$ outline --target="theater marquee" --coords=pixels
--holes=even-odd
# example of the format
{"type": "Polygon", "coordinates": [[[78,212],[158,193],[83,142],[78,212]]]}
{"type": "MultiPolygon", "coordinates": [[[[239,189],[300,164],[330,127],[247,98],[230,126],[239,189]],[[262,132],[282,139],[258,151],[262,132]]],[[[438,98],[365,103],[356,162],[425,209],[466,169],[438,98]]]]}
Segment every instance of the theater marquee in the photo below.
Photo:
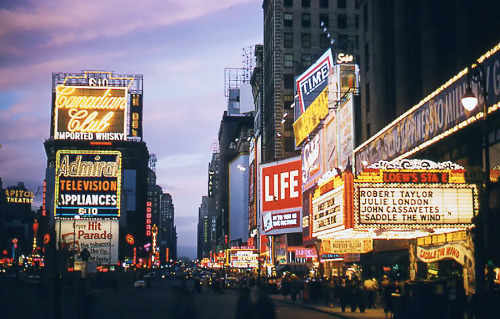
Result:
{"type": "Polygon", "coordinates": [[[121,179],[121,153],[117,151],[81,150],[59,150],[56,155],[55,203],[54,208],[54,213],[56,217],[73,217],[77,215],[84,217],[120,217],[120,211],[121,179]]]}
{"type": "Polygon", "coordinates": [[[409,164],[396,167],[389,165],[382,167],[373,166],[363,172],[354,183],[355,220],[356,228],[373,228],[377,229],[390,228],[403,228],[416,229],[424,226],[439,227],[457,227],[466,228],[471,226],[471,220],[478,208],[478,193],[476,185],[465,183],[464,175],[465,170],[457,165],[448,164],[446,169],[443,165],[427,161],[404,160],[405,163],[418,163],[416,167],[409,164]]]}

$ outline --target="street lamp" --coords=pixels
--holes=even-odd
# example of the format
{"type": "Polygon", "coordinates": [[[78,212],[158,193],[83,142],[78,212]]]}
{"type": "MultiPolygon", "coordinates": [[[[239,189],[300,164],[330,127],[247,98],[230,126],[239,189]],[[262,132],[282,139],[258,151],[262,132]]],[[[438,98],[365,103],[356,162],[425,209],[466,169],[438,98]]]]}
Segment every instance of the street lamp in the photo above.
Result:
{"type": "Polygon", "coordinates": [[[489,225],[489,194],[490,172],[489,135],[488,120],[487,116],[488,112],[487,98],[486,75],[484,68],[478,63],[475,67],[471,68],[467,77],[466,90],[461,100],[463,106],[467,111],[471,111],[475,109],[479,103],[479,99],[472,93],[471,82],[476,83],[478,87],[478,95],[482,93],[483,99],[483,113],[481,123],[481,141],[484,140],[484,167],[485,173],[483,178],[483,182],[481,196],[481,203],[479,213],[474,222],[476,228],[474,239],[474,245],[476,269],[476,291],[481,295],[485,293],[485,260],[488,256],[488,238],[489,234],[488,229],[489,225]]]}

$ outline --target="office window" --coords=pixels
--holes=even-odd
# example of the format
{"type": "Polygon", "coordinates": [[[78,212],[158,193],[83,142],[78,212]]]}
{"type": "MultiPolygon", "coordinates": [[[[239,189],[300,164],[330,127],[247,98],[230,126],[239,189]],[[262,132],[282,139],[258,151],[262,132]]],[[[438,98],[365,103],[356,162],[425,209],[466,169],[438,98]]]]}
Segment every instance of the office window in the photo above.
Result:
{"type": "Polygon", "coordinates": [[[320,0],[319,3],[319,7],[322,8],[328,8],[329,6],[329,1],[327,0],[320,0]]]}
{"type": "Polygon", "coordinates": [[[348,36],[345,34],[339,34],[338,37],[338,43],[341,44],[347,45],[347,43],[349,40],[348,36]]]}
{"type": "Polygon", "coordinates": [[[293,0],[284,0],[284,6],[287,7],[293,7],[293,0]]]}
{"type": "Polygon", "coordinates": [[[312,59],[311,55],[302,55],[302,64],[305,68],[309,67],[312,63],[312,59]]]}
{"type": "Polygon", "coordinates": [[[355,17],[355,25],[356,29],[359,29],[359,15],[356,14],[355,17]]]}
{"type": "Polygon", "coordinates": [[[295,144],[294,137],[285,137],[284,144],[285,153],[286,152],[291,152],[295,151],[295,144]]]}
{"type": "Polygon", "coordinates": [[[370,111],[370,83],[366,83],[365,88],[365,107],[367,112],[370,111]]]}
{"type": "Polygon", "coordinates": [[[293,13],[284,13],[283,19],[284,17],[283,26],[286,27],[293,27],[293,13]]]}
{"type": "Polygon", "coordinates": [[[371,126],[370,122],[367,122],[366,125],[366,130],[367,138],[371,137],[371,126]]]}
{"type": "Polygon", "coordinates": [[[301,4],[303,8],[308,8],[312,5],[311,4],[310,0],[301,0],[301,4]]]}
{"type": "Polygon", "coordinates": [[[365,68],[367,70],[369,70],[370,65],[369,64],[369,49],[368,44],[365,44],[364,49],[365,58],[364,56],[365,68]]]}
{"type": "Polygon", "coordinates": [[[320,27],[324,27],[328,28],[329,26],[329,15],[327,14],[320,14],[319,17],[319,21],[320,27]],[[321,22],[323,22],[323,26],[321,26],[321,22]]]}
{"type": "Polygon", "coordinates": [[[311,14],[307,13],[303,13],[301,17],[301,26],[304,28],[310,28],[311,26],[311,14]]]}
{"type": "MultiPolygon", "coordinates": [[[[284,109],[289,110],[293,109],[292,108],[292,105],[294,101],[294,96],[290,94],[285,94],[283,95],[284,105],[284,109]]],[[[291,112],[291,116],[293,119],[293,115],[291,112]]],[[[295,86],[295,81],[294,84],[295,86]]]]}
{"type": "Polygon", "coordinates": [[[294,79],[294,75],[292,74],[284,74],[284,88],[287,89],[294,89],[295,80],[294,79]]]}
{"type": "Polygon", "coordinates": [[[326,34],[320,34],[319,39],[319,44],[321,48],[328,48],[330,45],[330,40],[327,36],[326,34]]]}
{"type": "Polygon", "coordinates": [[[293,67],[293,54],[284,54],[284,66],[287,67],[293,67]]]}
{"type": "Polygon", "coordinates": [[[363,25],[364,23],[363,27],[364,31],[367,31],[368,27],[368,10],[367,5],[366,3],[363,7],[363,25]]]}
{"type": "Polygon", "coordinates": [[[293,33],[284,33],[284,47],[290,48],[293,47],[293,33]]]}
{"type": "Polygon", "coordinates": [[[342,9],[346,9],[347,5],[347,1],[345,0],[337,0],[337,8],[342,9]]]}
{"type": "Polygon", "coordinates": [[[346,29],[347,27],[347,16],[345,15],[338,15],[338,28],[341,29],[346,29]]]}
{"type": "Polygon", "coordinates": [[[311,48],[311,34],[305,33],[304,32],[301,36],[302,48],[311,48]]]}

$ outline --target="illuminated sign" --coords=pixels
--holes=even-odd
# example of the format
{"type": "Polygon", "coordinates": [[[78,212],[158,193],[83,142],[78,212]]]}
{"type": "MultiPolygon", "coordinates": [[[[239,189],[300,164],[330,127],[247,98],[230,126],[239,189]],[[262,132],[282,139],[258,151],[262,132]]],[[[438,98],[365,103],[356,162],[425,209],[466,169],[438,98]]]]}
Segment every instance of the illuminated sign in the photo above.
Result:
{"type": "Polygon", "coordinates": [[[340,167],[345,168],[353,161],[351,160],[354,148],[354,117],[353,115],[354,111],[353,94],[349,94],[346,100],[342,103],[338,109],[337,115],[338,121],[338,163],[340,167]]]}
{"type": "Polygon", "coordinates": [[[313,200],[312,225],[312,236],[316,237],[333,232],[344,228],[344,212],[343,193],[344,187],[341,186],[313,200]]]}
{"type": "Polygon", "coordinates": [[[301,153],[302,157],[302,186],[303,192],[309,188],[314,185],[323,172],[322,165],[322,151],[321,147],[322,143],[322,134],[318,133],[307,143],[305,143],[301,153]]]}
{"type": "Polygon", "coordinates": [[[323,141],[321,146],[323,151],[323,162],[322,166],[324,171],[329,171],[338,167],[338,160],[337,131],[338,133],[337,125],[337,121],[336,112],[332,112],[325,118],[322,131],[323,133],[323,141]]]}
{"type": "Polygon", "coordinates": [[[331,254],[362,253],[369,252],[373,250],[373,240],[364,238],[352,238],[348,239],[321,239],[322,247],[323,252],[331,254]]]}
{"type": "Polygon", "coordinates": [[[146,204],[146,236],[150,237],[152,234],[152,203],[151,201],[147,201],[146,204]]]}
{"type": "Polygon", "coordinates": [[[331,50],[329,48],[316,62],[297,78],[296,83],[300,107],[300,112],[304,113],[309,107],[328,86],[328,78],[329,72],[333,65],[333,59],[331,50]]]}
{"type": "Polygon", "coordinates": [[[315,250],[316,249],[311,248],[293,247],[289,247],[289,251],[294,251],[295,253],[295,257],[300,258],[317,258],[318,256],[315,250]]]}
{"type": "Polygon", "coordinates": [[[261,212],[301,208],[302,206],[302,182],[301,184],[302,168],[300,157],[295,157],[290,159],[286,160],[269,163],[261,165],[261,212]]]}
{"type": "Polygon", "coordinates": [[[131,100],[130,123],[130,130],[129,135],[132,137],[137,137],[142,138],[143,133],[142,124],[143,99],[142,94],[131,94],[131,100]]]}
{"type": "Polygon", "coordinates": [[[118,220],[76,220],[58,220],[59,225],[55,228],[58,233],[58,240],[61,244],[61,249],[67,249],[71,251],[75,251],[75,257],[77,261],[81,261],[80,253],[83,249],[87,249],[90,253],[89,261],[96,261],[98,265],[118,264],[118,248],[119,226],[118,220]]]}
{"type": "Polygon", "coordinates": [[[425,248],[417,246],[417,250],[416,257],[421,261],[428,263],[435,262],[439,260],[446,259],[453,259],[462,265],[465,265],[466,257],[472,260],[474,259],[472,252],[462,245],[460,244],[446,244],[438,247],[425,248]]]}
{"type": "Polygon", "coordinates": [[[301,215],[301,211],[297,211],[293,212],[262,212],[263,230],[264,234],[267,235],[300,231],[301,231],[300,225],[301,215]]]}
{"type": "MultiPolygon", "coordinates": [[[[363,161],[373,163],[383,159],[389,160],[408,157],[417,152],[481,118],[484,104],[484,97],[477,92],[477,86],[473,83],[472,88],[479,100],[479,105],[472,111],[466,111],[461,104],[460,97],[464,95],[467,84],[467,73],[471,70],[464,70],[448,81],[442,86],[425,98],[364,143],[355,150],[355,157],[356,171],[361,171],[363,161]]],[[[498,66],[500,62],[500,45],[498,45],[489,52],[479,59],[485,71],[486,78],[485,82],[486,86],[485,90],[488,94],[489,113],[498,110],[498,103],[500,99],[500,92],[497,88],[497,82],[498,66]]]]}
{"type": "Polygon", "coordinates": [[[234,268],[258,268],[258,254],[256,250],[252,249],[253,250],[243,249],[229,249],[225,251],[227,255],[226,258],[226,264],[234,268]]]}
{"type": "Polygon", "coordinates": [[[471,220],[478,208],[478,193],[476,185],[465,183],[464,174],[465,170],[455,165],[444,163],[437,164],[429,161],[406,160],[393,164],[388,164],[370,166],[366,171],[360,174],[354,184],[355,221],[358,229],[369,228],[394,228],[417,229],[425,225],[435,227],[471,227],[471,220]],[[452,167],[454,169],[436,169],[441,166],[452,167]],[[371,167],[391,167],[391,169],[375,169],[371,167]],[[392,167],[405,167],[408,169],[396,169],[392,167]]]}
{"type": "Polygon", "coordinates": [[[68,86],[60,85],[56,87],[55,107],[54,108],[55,124],[54,139],[79,140],[126,140],[126,129],[127,107],[128,95],[127,88],[92,87],[68,86]]]}
{"type": "Polygon", "coordinates": [[[350,63],[354,61],[354,56],[352,55],[347,54],[343,53],[338,53],[340,54],[337,54],[336,64],[341,64],[350,63]]]}
{"type": "Polygon", "coordinates": [[[311,104],[309,108],[303,113],[300,116],[293,124],[293,128],[295,137],[296,146],[300,145],[304,139],[306,139],[309,135],[320,123],[328,114],[328,88],[325,88],[311,104]]]}
{"type": "Polygon", "coordinates": [[[213,170],[209,170],[208,183],[208,195],[209,197],[213,197],[214,182],[215,172],[213,170]]]}
{"type": "Polygon", "coordinates": [[[119,75],[112,72],[96,71],[85,71],[81,73],[52,73],[52,89],[53,95],[51,137],[55,139],[70,140],[87,140],[93,142],[102,141],[122,141],[127,140],[127,134],[130,139],[142,139],[142,75],[119,75]]]}
{"type": "Polygon", "coordinates": [[[56,155],[55,205],[54,206],[54,213],[56,217],[73,217],[77,215],[84,217],[120,217],[121,177],[121,152],[117,151],[85,150],[59,150],[56,155]]]}
{"type": "Polygon", "coordinates": [[[22,189],[6,188],[5,193],[7,203],[15,203],[32,204],[34,196],[33,191],[26,190],[22,189]]]}

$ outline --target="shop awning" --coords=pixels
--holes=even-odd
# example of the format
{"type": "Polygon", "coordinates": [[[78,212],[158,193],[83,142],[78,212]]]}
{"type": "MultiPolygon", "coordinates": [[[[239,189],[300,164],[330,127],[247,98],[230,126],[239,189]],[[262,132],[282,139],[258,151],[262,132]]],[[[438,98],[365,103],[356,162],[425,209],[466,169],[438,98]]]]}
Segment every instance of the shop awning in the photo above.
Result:
{"type": "Polygon", "coordinates": [[[401,262],[408,260],[409,256],[409,250],[398,250],[396,251],[388,251],[362,255],[361,262],[362,264],[366,265],[385,266],[389,266],[401,262]]]}
{"type": "Polygon", "coordinates": [[[296,274],[307,274],[309,271],[307,265],[299,264],[283,264],[278,266],[277,265],[276,271],[279,272],[285,272],[287,271],[296,274]]]}

